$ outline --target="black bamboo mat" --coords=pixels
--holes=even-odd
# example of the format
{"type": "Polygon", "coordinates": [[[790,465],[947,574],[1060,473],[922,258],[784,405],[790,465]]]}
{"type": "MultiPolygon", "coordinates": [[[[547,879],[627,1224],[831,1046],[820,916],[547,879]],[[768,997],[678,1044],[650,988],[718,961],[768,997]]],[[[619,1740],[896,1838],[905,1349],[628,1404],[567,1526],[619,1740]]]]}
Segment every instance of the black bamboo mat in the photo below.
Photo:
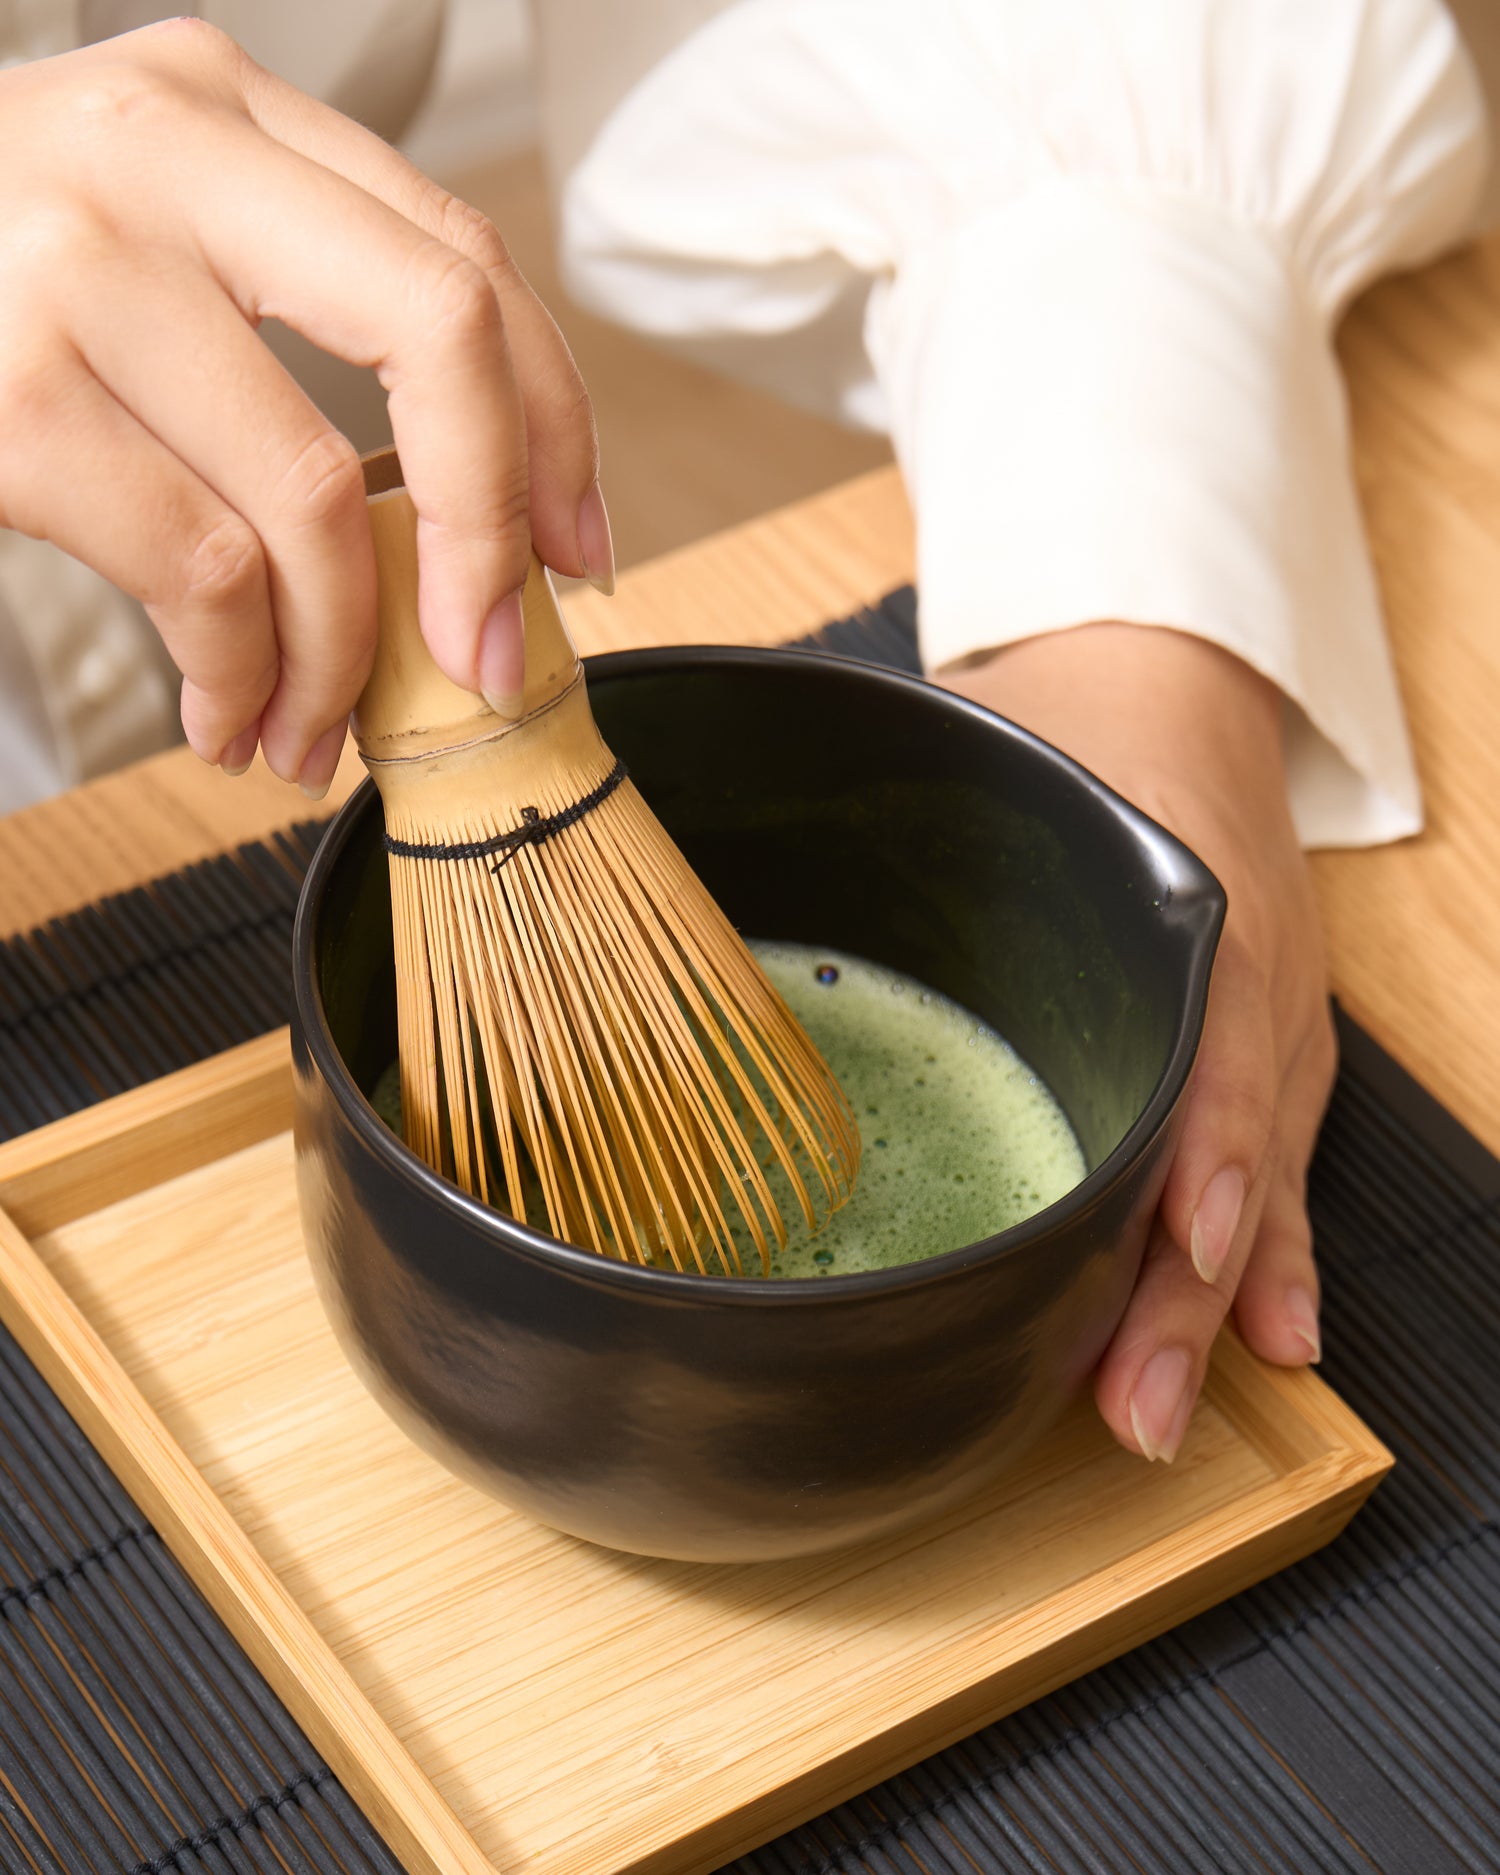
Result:
{"type": "Polygon", "coordinates": [[[7,1875],[163,1874],[170,1869],[228,1875],[401,1875],[397,1865],[279,1701],[183,1573],[12,1338],[0,1328],[0,1869],[7,1875]]]}
{"type": "Polygon", "coordinates": [[[94,904],[0,944],[0,1141],[269,1031],[287,1022],[290,1002],[289,945],[298,892],[322,823],[310,821],[94,904]]]}
{"type": "MultiPolygon", "coordinates": [[[[1342,1022],[1344,1061],[1309,1187],[1325,1283],[1326,1377],[1397,1452],[1398,1468],[1338,1542],[1307,1561],[740,1860],[740,1875],[1166,1874],[1334,1871],[1427,1875],[1500,1867],[1500,1166],[1355,1027],[1342,1022]]],[[[0,1336],[0,1641],[0,1874],[183,1869],[361,1875],[395,1869],[349,1800],[12,1343],[0,1336]]],[[[284,1021],[287,943],[296,888],[318,830],[313,823],[96,906],[0,948],[0,1133],[18,1131],[284,1021]]],[[[909,590],[813,636],[818,648],[915,669],[914,602],[909,590]]]]}

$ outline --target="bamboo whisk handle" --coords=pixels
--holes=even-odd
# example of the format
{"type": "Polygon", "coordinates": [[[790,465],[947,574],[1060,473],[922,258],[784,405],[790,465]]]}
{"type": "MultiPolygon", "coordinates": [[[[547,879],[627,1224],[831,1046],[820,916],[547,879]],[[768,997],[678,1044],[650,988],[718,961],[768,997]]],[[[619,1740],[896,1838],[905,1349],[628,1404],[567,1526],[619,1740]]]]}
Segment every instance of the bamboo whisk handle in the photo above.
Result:
{"type": "MultiPolygon", "coordinates": [[[[354,712],[354,730],[361,753],[368,759],[388,760],[440,751],[483,739],[507,726],[476,695],[452,683],[437,666],[423,640],[418,624],[416,511],[403,487],[371,495],[368,506],[377,564],[378,641],[372,672],[354,712]]],[[[522,719],[555,700],[576,681],[581,667],[546,570],[534,554],[522,594],[525,665],[522,719]]]]}

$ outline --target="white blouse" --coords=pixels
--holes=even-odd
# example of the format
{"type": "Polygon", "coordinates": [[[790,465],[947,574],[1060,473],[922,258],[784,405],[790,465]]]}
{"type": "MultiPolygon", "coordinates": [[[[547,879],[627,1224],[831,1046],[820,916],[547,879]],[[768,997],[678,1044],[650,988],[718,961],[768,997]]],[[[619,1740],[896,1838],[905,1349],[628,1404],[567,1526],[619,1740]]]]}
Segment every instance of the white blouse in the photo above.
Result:
{"type": "Polygon", "coordinates": [[[1296,822],[1307,844],[1373,843],[1416,831],[1422,808],[1351,474],[1345,399],[1330,334],[1352,295],[1381,272],[1422,262],[1469,231],[1488,163],[1483,99],[1467,54],[1439,0],[740,0],[681,43],[616,109],[567,183],[563,219],[568,286],[587,305],[795,397],[891,432],[917,514],[921,641],[929,668],[1032,634],[1105,618],[1176,627],[1222,644],[1274,679],[1288,699],[1288,746],[1296,822]]]}

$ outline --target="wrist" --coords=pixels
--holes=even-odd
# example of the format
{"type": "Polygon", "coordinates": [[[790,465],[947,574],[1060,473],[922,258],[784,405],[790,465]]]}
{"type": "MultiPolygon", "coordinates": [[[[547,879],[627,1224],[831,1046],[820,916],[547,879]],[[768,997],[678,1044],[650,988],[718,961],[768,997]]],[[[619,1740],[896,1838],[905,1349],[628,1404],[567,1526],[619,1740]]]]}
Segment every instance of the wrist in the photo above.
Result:
{"type": "Polygon", "coordinates": [[[939,681],[1031,730],[1066,752],[1149,813],[1186,836],[1207,817],[1291,834],[1282,743],[1282,695],[1276,686],[1242,660],[1208,641],[1172,629],[1102,621],[1018,641],[943,673],[939,681]]]}
{"type": "Polygon", "coordinates": [[[1070,741],[1086,740],[1097,753],[1115,752],[1134,761],[1153,750],[1175,769],[1195,764],[1216,773],[1248,769],[1282,778],[1282,698],[1277,686],[1242,660],[1217,645],[1176,630],[1111,621],[1100,621],[1023,640],[970,660],[941,674],[941,682],[1017,721],[1071,753],[1070,741]]]}

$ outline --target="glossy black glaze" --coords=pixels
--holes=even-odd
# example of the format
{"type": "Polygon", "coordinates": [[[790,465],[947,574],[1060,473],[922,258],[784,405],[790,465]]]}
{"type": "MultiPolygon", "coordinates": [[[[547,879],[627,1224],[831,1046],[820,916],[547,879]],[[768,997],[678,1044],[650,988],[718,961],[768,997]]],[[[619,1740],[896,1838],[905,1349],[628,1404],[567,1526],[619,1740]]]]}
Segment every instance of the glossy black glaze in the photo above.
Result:
{"type": "Polygon", "coordinates": [[[710,649],[616,654],[590,664],[590,690],[603,733],[734,922],[749,934],[845,948],[912,974],[976,1011],[1017,1046],[1065,1104],[1092,1170],[1080,1188],[1032,1220],[982,1243],[893,1271],[806,1281],[738,1282],[622,1266],[542,1237],[467,1198],[419,1163],[373,1114],[362,1094],[394,1054],[394,973],[378,798],[367,783],[327,832],[306,882],[296,928],[294,1041],[299,1185],[310,1255],[342,1343],[387,1410],[446,1463],[545,1522],[616,1548],[701,1560],[750,1560],[831,1549],[928,1516],[980,1486],[1022,1454],[1088,1375],[1118,1321],[1136,1272],[1201,1025],[1224,899],[1216,881],[1187,850],[1053,749],[991,714],[909,678],[807,653],[710,649]]]}

